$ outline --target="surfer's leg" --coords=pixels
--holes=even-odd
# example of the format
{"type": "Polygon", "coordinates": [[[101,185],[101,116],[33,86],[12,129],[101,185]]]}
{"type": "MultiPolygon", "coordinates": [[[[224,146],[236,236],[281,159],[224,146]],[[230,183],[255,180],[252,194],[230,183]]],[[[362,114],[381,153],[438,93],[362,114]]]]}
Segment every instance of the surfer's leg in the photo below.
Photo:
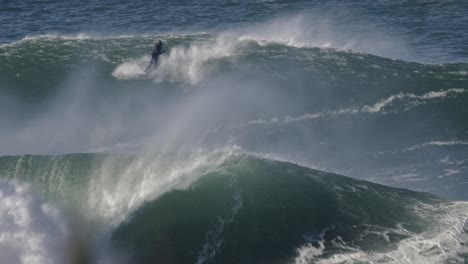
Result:
{"type": "Polygon", "coordinates": [[[148,71],[151,67],[153,65],[153,61],[152,59],[150,63],[145,70],[145,73],[148,72],[148,71]]]}

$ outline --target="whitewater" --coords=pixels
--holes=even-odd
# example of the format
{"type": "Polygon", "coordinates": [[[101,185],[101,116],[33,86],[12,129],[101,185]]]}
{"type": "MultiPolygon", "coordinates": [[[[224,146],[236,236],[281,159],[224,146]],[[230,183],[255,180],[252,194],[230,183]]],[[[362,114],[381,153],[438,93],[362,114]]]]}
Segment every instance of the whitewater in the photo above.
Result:
{"type": "Polygon", "coordinates": [[[0,149],[0,263],[80,263],[464,263],[468,262],[468,33],[468,5],[463,1],[252,1],[140,2],[96,1],[90,3],[28,2],[3,2],[0,9],[0,149]],[[161,39],[164,48],[156,66],[147,71],[153,45],[161,39]]]}

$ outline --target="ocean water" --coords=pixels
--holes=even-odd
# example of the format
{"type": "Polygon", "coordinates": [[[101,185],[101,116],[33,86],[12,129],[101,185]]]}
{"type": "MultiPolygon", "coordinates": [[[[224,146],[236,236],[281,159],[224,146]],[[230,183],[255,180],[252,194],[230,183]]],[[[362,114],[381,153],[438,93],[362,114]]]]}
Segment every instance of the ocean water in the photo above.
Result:
{"type": "Polygon", "coordinates": [[[0,1],[0,218],[0,263],[426,263],[468,263],[468,2],[459,0],[285,1],[94,1],[86,3],[63,1],[0,1]],[[153,46],[160,39],[164,49],[156,66],[147,70],[153,46]]]}

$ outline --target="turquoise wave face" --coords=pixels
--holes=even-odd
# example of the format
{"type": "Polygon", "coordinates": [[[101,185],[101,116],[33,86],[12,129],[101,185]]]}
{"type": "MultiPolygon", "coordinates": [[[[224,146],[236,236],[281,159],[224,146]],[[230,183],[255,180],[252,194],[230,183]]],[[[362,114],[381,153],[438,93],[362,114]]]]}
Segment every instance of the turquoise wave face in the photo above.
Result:
{"type": "Polygon", "coordinates": [[[294,263],[300,260],[312,262],[326,259],[334,255],[351,253],[355,250],[359,250],[370,259],[377,258],[378,252],[388,252],[402,241],[422,232],[435,223],[437,216],[426,218],[430,211],[444,207],[446,203],[430,195],[389,188],[340,176],[312,170],[291,164],[248,157],[233,161],[221,170],[204,175],[188,189],[169,192],[154,201],[147,202],[113,232],[112,241],[120,247],[127,250],[141,263],[150,263],[164,261],[176,263],[235,263],[239,262],[260,263],[294,263]]]}
{"type": "Polygon", "coordinates": [[[57,156],[42,156],[2,157],[0,161],[1,174],[20,182],[30,182],[35,189],[42,189],[61,208],[66,208],[64,215],[72,217],[75,227],[69,229],[70,236],[62,238],[72,240],[74,259],[99,257],[103,261],[116,255],[133,263],[151,263],[163,261],[178,263],[248,262],[253,263],[300,263],[304,262],[333,263],[340,259],[352,258],[357,261],[377,261],[390,263],[407,259],[429,263],[462,263],[465,258],[463,254],[463,227],[468,211],[466,203],[448,201],[429,194],[393,188],[307,168],[290,163],[261,158],[236,152],[219,152],[208,154],[193,153],[146,157],[131,155],[78,154],[57,156]],[[105,252],[92,253],[97,249],[108,248],[105,252]],[[87,236],[81,232],[95,234],[87,236]],[[100,236],[109,237],[103,240],[100,236]]]}

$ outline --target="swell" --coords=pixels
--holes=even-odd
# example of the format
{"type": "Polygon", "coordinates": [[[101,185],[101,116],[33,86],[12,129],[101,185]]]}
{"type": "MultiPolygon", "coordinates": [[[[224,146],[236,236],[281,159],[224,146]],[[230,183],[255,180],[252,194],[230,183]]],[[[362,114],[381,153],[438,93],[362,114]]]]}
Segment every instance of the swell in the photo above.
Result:
{"type": "Polygon", "coordinates": [[[99,65],[99,76],[105,80],[112,81],[112,75],[118,79],[138,79],[148,64],[151,48],[158,39],[162,39],[165,43],[166,54],[162,56],[158,70],[151,73],[149,79],[158,82],[171,82],[193,84],[226,72],[244,70],[263,73],[280,80],[289,77],[284,75],[283,65],[291,65],[308,74],[319,74],[337,76],[339,80],[354,76],[369,83],[380,82],[383,87],[398,83],[405,79],[414,81],[428,79],[442,83],[452,82],[454,86],[467,80],[468,65],[462,64],[428,65],[391,60],[364,53],[358,53],[347,49],[322,47],[313,43],[307,44],[279,37],[272,33],[268,35],[250,35],[241,31],[237,33],[211,34],[188,34],[128,36],[109,37],[105,38],[93,37],[84,34],[75,36],[47,35],[26,38],[15,43],[2,45],[0,59],[2,66],[0,73],[0,80],[6,84],[2,89],[8,89],[13,83],[23,89],[31,89],[33,81],[41,87],[48,82],[48,90],[76,69],[83,65],[99,65]]]}

